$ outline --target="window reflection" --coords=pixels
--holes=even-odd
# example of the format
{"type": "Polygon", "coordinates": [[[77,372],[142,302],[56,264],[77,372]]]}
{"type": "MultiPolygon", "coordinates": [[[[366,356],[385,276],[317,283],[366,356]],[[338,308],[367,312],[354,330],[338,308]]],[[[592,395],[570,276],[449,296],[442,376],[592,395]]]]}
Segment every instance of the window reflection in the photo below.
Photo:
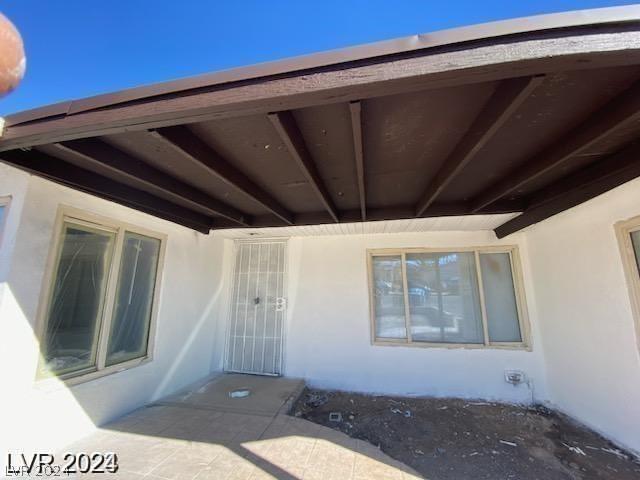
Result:
{"type": "Polygon", "coordinates": [[[406,255],[406,266],[409,296],[409,304],[411,324],[412,341],[459,343],[483,343],[484,339],[474,252],[448,253],[419,253],[406,255]]]}
{"type": "Polygon", "coordinates": [[[373,269],[375,312],[375,333],[377,338],[405,339],[406,335],[404,296],[401,262],[401,256],[374,256],[372,259],[373,269]]]}
{"type": "Polygon", "coordinates": [[[489,338],[490,342],[520,342],[521,338],[514,284],[511,269],[510,257],[508,253],[484,253],[479,255],[482,274],[489,338]]]}
{"type": "Polygon", "coordinates": [[[65,225],[61,248],[56,268],[52,297],[48,314],[45,359],[47,371],[59,374],[95,367],[99,332],[107,284],[108,271],[115,238],[114,234],[76,225],[65,225]]]}

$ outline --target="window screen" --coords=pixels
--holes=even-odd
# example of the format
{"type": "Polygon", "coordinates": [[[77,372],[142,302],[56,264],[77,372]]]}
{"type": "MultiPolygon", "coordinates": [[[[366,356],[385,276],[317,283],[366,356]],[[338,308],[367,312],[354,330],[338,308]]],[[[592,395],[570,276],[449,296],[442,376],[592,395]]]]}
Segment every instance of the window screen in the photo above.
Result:
{"type": "Polygon", "coordinates": [[[514,284],[511,269],[510,253],[482,253],[480,258],[486,310],[489,339],[492,342],[520,342],[521,338],[514,284]]]}

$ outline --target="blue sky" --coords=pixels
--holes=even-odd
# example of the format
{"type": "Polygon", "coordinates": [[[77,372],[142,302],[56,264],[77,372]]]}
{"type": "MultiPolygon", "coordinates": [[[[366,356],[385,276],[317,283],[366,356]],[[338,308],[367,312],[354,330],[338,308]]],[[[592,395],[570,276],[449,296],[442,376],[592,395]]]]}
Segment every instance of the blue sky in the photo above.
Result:
{"type": "Polygon", "coordinates": [[[27,74],[21,86],[9,96],[0,99],[0,115],[60,101],[223,69],[331,49],[476,23],[543,13],[629,4],[634,1],[574,0],[499,1],[491,0],[459,1],[436,1],[320,0],[313,1],[245,0],[210,1],[200,0],[167,1],[117,0],[100,1],[78,0],[3,0],[0,10],[14,22],[23,35],[27,56],[27,74]]]}

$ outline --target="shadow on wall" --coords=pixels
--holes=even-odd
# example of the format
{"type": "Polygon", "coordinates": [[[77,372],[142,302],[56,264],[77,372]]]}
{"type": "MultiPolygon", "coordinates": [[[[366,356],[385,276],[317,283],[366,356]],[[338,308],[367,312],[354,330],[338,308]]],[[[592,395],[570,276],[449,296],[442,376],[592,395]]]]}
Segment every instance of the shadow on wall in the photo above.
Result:
{"type": "Polygon", "coordinates": [[[223,288],[223,282],[219,282],[218,287],[213,295],[211,300],[206,307],[203,313],[198,320],[195,327],[192,330],[188,338],[172,362],[170,367],[164,375],[151,396],[151,400],[156,400],[162,396],[168,394],[167,389],[170,383],[174,380],[179,367],[184,361],[187,353],[200,334],[205,323],[212,313],[216,304],[222,296],[223,288]]]}
{"type": "MultiPolygon", "coordinates": [[[[38,362],[42,360],[38,341],[29,322],[8,282],[3,282],[0,286],[0,309],[2,321],[0,340],[0,361],[3,365],[2,380],[8,386],[0,413],[3,430],[9,435],[0,435],[0,452],[31,451],[58,445],[59,440],[69,441],[89,431],[94,427],[94,423],[77,400],[71,390],[60,380],[53,378],[45,384],[34,385],[34,376],[38,362]],[[64,426],[58,423],[59,418],[64,418],[64,426]]],[[[4,453],[0,459],[5,462],[4,453]]]]}
{"type": "Polygon", "coordinates": [[[98,204],[96,211],[112,211],[114,206],[98,199],[85,199],[82,194],[37,180],[44,192],[26,204],[19,221],[5,232],[15,244],[5,281],[0,284],[0,360],[6,389],[0,414],[0,423],[9,435],[0,434],[0,452],[52,451],[89,433],[95,428],[161,396],[169,394],[209,374],[216,313],[223,296],[223,286],[216,272],[223,259],[223,242],[177,227],[169,229],[138,215],[140,224],[171,233],[171,253],[160,270],[162,255],[153,238],[124,228],[115,232],[80,223],[53,233],[51,214],[58,206],[42,206],[47,190],[74,204],[83,199],[88,207],[98,204]],[[42,285],[52,285],[48,305],[43,305],[42,285]],[[43,273],[50,262],[53,266],[49,280],[43,281],[43,273]],[[153,361],[145,361],[148,340],[153,361]],[[155,276],[161,271],[162,280],[161,293],[155,276]],[[57,248],[51,245],[51,238],[62,238],[57,248]],[[50,250],[54,251],[55,261],[46,262],[50,250]],[[152,320],[156,315],[159,321],[156,330],[152,320]],[[42,210],[41,219],[32,210],[42,210]],[[153,306],[154,291],[159,301],[153,306]]]}

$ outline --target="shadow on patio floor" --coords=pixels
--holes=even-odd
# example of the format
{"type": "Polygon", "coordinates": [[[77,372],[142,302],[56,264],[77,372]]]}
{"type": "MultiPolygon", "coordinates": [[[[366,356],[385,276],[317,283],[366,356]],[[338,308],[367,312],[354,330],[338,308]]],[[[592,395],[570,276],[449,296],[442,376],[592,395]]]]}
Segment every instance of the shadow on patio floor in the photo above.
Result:
{"type": "MultiPolygon", "coordinates": [[[[288,416],[283,411],[301,388],[301,382],[275,378],[223,375],[188,392],[169,398],[162,402],[138,410],[104,427],[66,449],[72,452],[115,452],[118,456],[119,472],[108,477],[134,479],[149,478],[180,479],[261,479],[266,478],[291,479],[398,479],[423,478],[407,466],[387,456],[371,444],[351,438],[341,433],[305,420],[288,416]],[[230,399],[227,392],[240,386],[248,387],[253,393],[245,399],[230,399]],[[265,402],[255,401],[262,396],[265,402]]],[[[104,480],[104,474],[95,474],[104,480]]]]}

